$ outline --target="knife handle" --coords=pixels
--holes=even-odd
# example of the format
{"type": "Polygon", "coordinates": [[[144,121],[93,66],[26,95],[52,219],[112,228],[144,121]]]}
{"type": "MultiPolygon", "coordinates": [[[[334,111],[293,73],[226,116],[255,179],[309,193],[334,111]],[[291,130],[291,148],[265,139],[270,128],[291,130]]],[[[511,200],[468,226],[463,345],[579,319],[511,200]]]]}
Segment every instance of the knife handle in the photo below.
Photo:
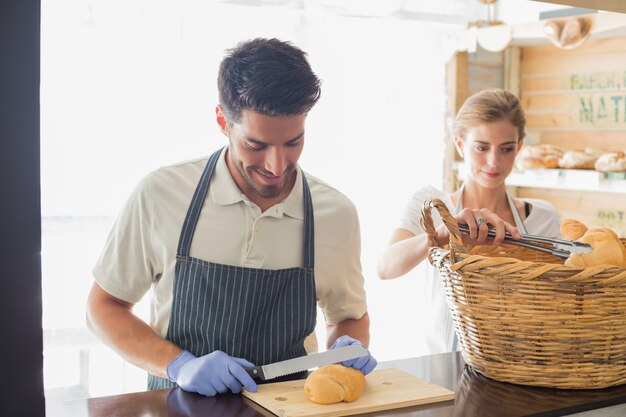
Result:
{"type": "Polygon", "coordinates": [[[265,381],[266,379],[263,370],[261,366],[256,366],[258,367],[248,368],[244,368],[249,375],[254,379],[260,379],[261,381],[265,381]]]}

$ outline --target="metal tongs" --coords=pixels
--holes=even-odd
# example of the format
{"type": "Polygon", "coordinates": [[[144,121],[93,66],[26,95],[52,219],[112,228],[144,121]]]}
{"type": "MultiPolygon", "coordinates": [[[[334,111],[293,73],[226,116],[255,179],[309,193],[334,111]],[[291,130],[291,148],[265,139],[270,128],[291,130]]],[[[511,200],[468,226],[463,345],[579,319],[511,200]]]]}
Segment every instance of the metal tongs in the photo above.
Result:
{"type": "MultiPolygon", "coordinates": [[[[590,245],[576,241],[556,238],[551,238],[535,235],[521,234],[521,239],[513,239],[509,232],[505,232],[504,242],[510,244],[533,249],[544,252],[550,253],[557,257],[565,259],[569,257],[571,253],[591,253],[593,249],[590,245]],[[546,244],[552,245],[550,247],[544,245],[546,244]]],[[[458,224],[460,232],[467,235],[469,234],[469,225],[460,223],[462,224],[458,224]]],[[[491,229],[488,232],[488,237],[495,238],[495,230],[491,229]]]]}

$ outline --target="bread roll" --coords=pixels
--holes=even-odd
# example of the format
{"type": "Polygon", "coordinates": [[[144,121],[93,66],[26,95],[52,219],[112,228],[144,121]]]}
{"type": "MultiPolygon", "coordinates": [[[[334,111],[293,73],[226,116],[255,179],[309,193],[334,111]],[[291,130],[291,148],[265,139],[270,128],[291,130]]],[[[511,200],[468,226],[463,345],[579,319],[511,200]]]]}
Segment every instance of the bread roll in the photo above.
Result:
{"type": "Polygon", "coordinates": [[[624,152],[613,152],[601,155],[595,162],[594,166],[597,171],[604,172],[622,172],[626,171],[626,156],[624,152]]]}
{"type": "Polygon", "coordinates": [[[566,239],[573,240],[577,240],[581,238],[585,233],[588,229],[584,224],[579,221],[575,219],[565,219],[561,222],[560,229],[561,235],[566,239]]]}
{"type": "Polygon", "coordinates": [[[572,17],[566,20],[560,35],[559,42],[560,40],[560,47],[564,49],[572,49],[583,43],[588,37],[591,25],[588,19],[579,17],[578,18],[572,17]]]}
{"type": "Polygon", "coordinates": [[[564,264],[568,266],[584,267],[600,265],[611,265],[619,267],[626,267],[626,249],[617,236],[614,231],[608,228],[594,228],[588,230],[578,241],[592,245],[593,251],[587,254],[571,254],[564,264]]]}
{"type": "Polygon", "coordinates": [[[584,151],[570,150],[565,152],[559,160],[559,167],[566,169],[594,169],[595,163],[601,154],[590,149],[585,149],[584,151]]]}
{"type": "Polygon", "coordinates": [[[356,400],[362,395],[365,385],[365,377],[361,371],[353,368],[344,366],[340,364],[334,364],[321,367],[310,374],[305,382],[304,389],[305,396],[315,403],[324,404],[331,404],[341,402],[351,402],[356,400]]]}
{"type": "Polygon", "coordinates": [[[543,168],[559,168],[559,159],[563,156],[564,150],[561,148],[548,144],[541,144],[539,145],[526,145],[521,149],[516,158],[516,167],[521,170],[543,168]]]}

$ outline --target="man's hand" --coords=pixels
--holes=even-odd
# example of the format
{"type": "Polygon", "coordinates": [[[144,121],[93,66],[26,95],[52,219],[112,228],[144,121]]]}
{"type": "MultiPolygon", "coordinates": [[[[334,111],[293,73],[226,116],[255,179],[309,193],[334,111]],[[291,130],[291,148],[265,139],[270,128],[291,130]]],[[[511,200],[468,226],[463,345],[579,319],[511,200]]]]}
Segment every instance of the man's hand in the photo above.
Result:
{"type": "Polygon", "coordinates": [[[236,393],[241,392],[242,386],[252,392],[257,392],[257,385],[243,367],[254,367],[254,365],[246,360],[241,358],[232,357],[219,350],[203,356],[197,357],[187,351],[181,352],[167,367],[167,374],[170,380],[176,383],[185,391],[195,392],[207,396],[211,396],[229,391],[236,393]]]}
{"type": "MultiPolygon", "coordinates": [[[[372,371],[376,367],[377,363],[376,359],[371,355],[368,350],[368,354],[360,357],[342,362],[343,366],[351,367],[362,371],[365,376],[372,371]]],[[[343,347],[351,345],[356,344],[363,346],[361,342],[346,335],[343,335],[334,342],[329,349],[333,349],[339,347],[343,347]]]]}

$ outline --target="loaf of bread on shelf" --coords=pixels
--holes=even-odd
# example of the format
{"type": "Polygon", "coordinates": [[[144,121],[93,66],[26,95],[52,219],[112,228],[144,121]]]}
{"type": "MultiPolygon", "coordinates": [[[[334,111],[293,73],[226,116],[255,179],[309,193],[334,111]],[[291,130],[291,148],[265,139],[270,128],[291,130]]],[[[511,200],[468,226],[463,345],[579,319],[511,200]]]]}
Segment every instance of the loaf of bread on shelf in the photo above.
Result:
{"type": "Polygon", "coordinates": [[[604,172],[626,172],[626,156],[624,152],[609,152],[601,155],[595,162],[594,167],[597,171],[604,172]]]}
{"type": "Polygon", "coordinates": [[[588,229],[586,225],[579,221],[575,219],[567,218],[562,221],[560,225],[560,232],[562,237],[569,240],[577,240],[581,238],[585,233],[588,229]]]}
{"type": "Polygon", "coordinates": [[[342,402],[352,402],[358,399],[362,395],[365,385],[365,375],[359,370],[339,364],[334,364],[321,367],[310,374],[305,382],[304,389],[305,396],[312,401],[319,404],[330,404],[342,402]]]}
{"type": "Polygon", "coordinates": [[[526,145],[521,149],[516,158],[516,167],[521,170],[534,169],[538,169],[542,168],[546,169],[559,167],[559,159],[564,155],[564,149],[548,144],[540,144],[538,145],[526,145]]]}
{"type": "Polygon", "coordinates": [[[626,249],[614,231],[609,228],[593,228],[586,231],[585,233],[578,241],[592,246],[593,252],[586,254],[574,254],[573,252],[565,262],[565,266],[585,267],[601,265],[610,265],[623,268],[626,267],[626,249]]]}
{"type": "Polygon", "coordinates": [[[602,154],[602,152],[594,150],[590,148],[586,148],[584,151],[572,150],[565,151],[561,158],[559,160],[559,167],[566,169],[595,169],[595,163],[602,154]]]}

